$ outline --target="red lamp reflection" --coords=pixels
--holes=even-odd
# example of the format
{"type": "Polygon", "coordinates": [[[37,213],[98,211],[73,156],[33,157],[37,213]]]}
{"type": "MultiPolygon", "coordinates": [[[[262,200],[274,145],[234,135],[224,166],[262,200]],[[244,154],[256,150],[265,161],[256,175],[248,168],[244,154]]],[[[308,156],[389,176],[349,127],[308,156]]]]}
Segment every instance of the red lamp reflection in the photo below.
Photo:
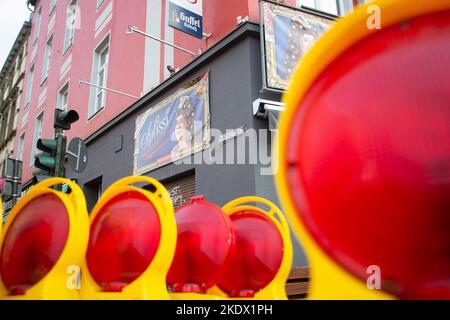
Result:
{"type": "Polygon", "coordinates": [[[218,284],[219,288],[225,292],[231,297],[252,297],[260,290],[267,286],[276,276],[282,263],[284,248],[282,237],[276,225],[265,215],[255,211],[241,211],[230,215],[236,235],[236,245],[227,268],[222,275],[218,284]]]}
{"type": "Polygon", "coordinates": [[[49,194],[50,195],[42,195],[29,202],[20,212],[15,218],[5,235],[1,253],[0,270],[3,282],[5,286],[9,291],[11,295],[24,295],[28,289],[44,278],[57,262],[63,251],[68,237],[69,227],[69,218],[65,205],[57,196],[49,194]]]}
{"type": "Polygon", "coordinates": [[[450,70],[450,10],[412,19],[404,23],[385,28],[358,42],[328,66],[307,93],[292,120],[287,145],[288,186],[299,216],[323,250],[339,264],[365,282],[367,266],[374,265],[381,267],[383,289],[401,298],[450,298],[450,84],[448,77],[450,70]]]}
{"type": "Polygon", "coordinates": [[[155,255],[159,245],[161,233],[161,227],[158,215],[154,206],[146,197],[137,192],[127,192],[114,197],[99,211],[91,225],[91,231],[87,255],[87,265],[93,278],[102,288],[106,292],[119,292],[127,285],[134,281],[147,269],[155,255]]]}
{"type": "Polygon", "coordinates": [[[179,208],[175,211],[178,233],[178,237],[176,250],[172,265],[167,278],[167,283],[173,292],[206,293],[206,290],[216,284],[220,276],[227,264],[229,255],[234,244],[235,235],[230,219],[225,215],[221,208],[204,200],[203,196],[193,197],[189,203],[179,208]]]}

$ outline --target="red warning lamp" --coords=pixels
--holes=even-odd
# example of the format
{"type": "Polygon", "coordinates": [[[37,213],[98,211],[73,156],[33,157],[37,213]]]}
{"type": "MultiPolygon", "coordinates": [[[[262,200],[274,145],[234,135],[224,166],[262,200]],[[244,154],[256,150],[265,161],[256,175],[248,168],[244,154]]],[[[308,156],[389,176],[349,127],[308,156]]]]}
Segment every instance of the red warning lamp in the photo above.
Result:
{"type": "Polygon", "coordinates": [[[235,236],[231,221],[224,213],[221,208],[209,202],[205,201],[203,196],[192,197],[190,202],[179,208],[175,212],[175,218],[177,223],[178,235],[176,251],[167,279],[167,283],[174,293],[206,293],[207,289],[216,284],[221,274],[229,261],[229,256],[235,241],[235,236]]]}
{"type": "Polygon", "coordinates": [[[277,226],[265,215],[257,211],[245,210],[232,214],[231,218],[236,235],[236,246],[227,269],[222,275],[217,286],[231,297],[235,297],[247,298],[254,297],[256,292],[266,287],[275,277],[279,271],[283,258],[283,240],[277,226]]]}
{"type": "Polygon", "coordinates": [[[15,218],[4,237],[1,254],[0,269],[3,283],[10,295],[24,295],[29,288],[33,286],[45,277],[59,259],[67,241],[69,230],[69,218],[65,205],[59,198],[52,194],[45,194],[35,198],[27,204],[15,218]]]}
{"type": "MultiPolygon", "coordinates": [[[[448,78],[450,71],[450,2],[438,0],[405,2],[389,0],[370,2],[381,7],[383,27],[379,30],[368,30],[366,7],[343,19],[317,44],[303,61],[294,77],[285,99],[288,108],[280,123],[280,171],[277,182],[283,203],[304,243],[310,244],[309,256],[312,269],[316,268],[321,283],[326,283],[325,260],[329,257],[340,269],[332,277],[347,274],[346,289],[338,297],[359,293],[369,296],[365,289],[368,268],[374,264],[381,269],[382,290],[400,298],[450,298],[450,85],[448,78]],[[315,248],[314,243],[326,254],[326,258],[315,248]],[[349,274],[360,282],[350,281],[349,274]]],[[[314,292],[324,294],[335,289],[323,287],[316,290],[312,276],[314,292]]]]}
{"type": "Polygon", "coordinates": [[[110,200],[100,209],[91,225],[91,234],[86,258],[88,267],[93,278],[102,288],[106,292],[120,292],[124,287],[132,282],[145,271],[154,257],[159,246],[161,228],[158,214],[152,203],[140,193],[136,192],[121,193],[110,200]]]}
{"type": "Polygon", "coordinates": [[[85,262],[82,268],[81,290],[80,294],[83,299],[92,299],[115,300],[119,299],[136,300],[161,300],[170,298],[166,283],[167,274],[174,255],[176,244],[176,225],[173,206],[169,194],[163,185],[150,177],[140,176],[130,176],[119,180],[110,186],[103,194],[93,209],[91,215],[91,223],[89,243],[85,262]],[[136,186],[141,184],[149,186],[149,190],[136,186]]]}

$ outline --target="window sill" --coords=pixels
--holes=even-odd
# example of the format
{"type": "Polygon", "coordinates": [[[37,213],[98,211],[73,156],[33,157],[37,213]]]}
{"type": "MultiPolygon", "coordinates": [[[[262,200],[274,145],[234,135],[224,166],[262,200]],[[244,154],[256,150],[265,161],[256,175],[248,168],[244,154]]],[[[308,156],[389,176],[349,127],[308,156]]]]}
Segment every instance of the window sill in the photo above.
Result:
{"type": "Polygon", "coordinates": [[[48,74],[46,77],[45,75],[45,78],[41,80],[40,87],[42,87],[44,85],[48,78],[48,74]]]}
{"type": "Polygon", "coordinates": [[[67,53],[68,52],[69,52],[72,46],[73,42],[73,40],[68,46],[68,47],[63,50],[63,56],[62,54],[63,58],[67,53]]]}
{"type": "Polygon", "coordinates": [[[88,120],[89,123],[92,120],[106,108],[104,106],[91,115],[89,115],[87,120],[88,120]]]}

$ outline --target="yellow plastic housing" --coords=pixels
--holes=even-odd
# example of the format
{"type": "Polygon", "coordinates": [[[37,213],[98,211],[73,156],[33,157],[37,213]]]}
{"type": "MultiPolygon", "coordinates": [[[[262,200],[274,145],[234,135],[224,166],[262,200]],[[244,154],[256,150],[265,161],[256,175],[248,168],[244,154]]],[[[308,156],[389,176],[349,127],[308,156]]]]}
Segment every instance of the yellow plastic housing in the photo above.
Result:
{"type": "Polygon", "coordinates": [[[30,189],[26,194],[13,208],[5,224],[1,239],[1,244],[13,221],[25,206],[34,199],[43,195],[51,194],[56,196],[66,207],[69,219],[69,232],[66,244],[59,259],[47,275],[32,287],[23,295],[9,296],[8,292],[0,278],[0,299],[25,300],[78,300],[80,297],[76,286],[69,285],[69,281],[74,277],[79,277],[79,272],[76,274],[77,269],[79,270],[84,260],[88,242],[89,234],[89,221],[84,194],[78,185],[68,179],[58,178],[50,178],[39,183],[30,189]],[[51,189],[52,186],[66,184],[71,190],[70,194],[65,193],[51,189]]]}
{"type": "Polygon", "coordinates": [[[139,193],[148,199],[154,206],[158,214],[161,225],[161,236],[158,249],[152,261],[148,267],[135,281],[124,287],[121,292],[104,292],[101,287],[92,277],[90,273],[85,259],[83,260],[81,288],[81,295],[82,299],[121,300],[163,300],[170,299],[166,284],[166,277],[172,262],[176,247],[177,231],[173,205],[169,193],[163,185],[153,178],[142,176],[130,176],[122,179],[114,183],[106,190],[93,209],[90,219],[91,224],[100,210],[113,198],[120,194],[132,191],[139,193]],[[144,183],[149,184],[155,187],[154,192],[148,191],[131,185],[138,183],[144,183]]]}
{"type": "Polygon", "coordinates": [[[297,108],[318,76],[341,54],[358,41],[380,30],[367,28],[367,22],[374,9],[380,9],[381,27],[384,28],[408,19],[431,13],[450,9],[450,0],[374,0],[357,8],[354,12],[336,22],[334,26],[321,37],[301,61],[291,81],[289,89],[284,96],[283,101],[287,106],[286,111],[282,113],[279,129],[279,157],[278,162],[279,170],[276,176],[276,184],[282,204],[295,233],[301,244],[305,248],[311,269],[311,278],[309,299],[393,299],[394,297],[381,291],[368,289],[367,285],[336,264],[315,242],[297,214],[287,181],[287,163],[279,159],[284,159],[292,121],[298,110],[297,108]]]}
{"type": "Polygon", "coordinates": [[[223,208],[224,212],[229,216],[242,211],[253,211],[258,212],[268,217],[276,226],[282,238],[284,250],[283,258],[278,272],[272,281],[264,288],[257,292],[253,298],[231,298],[217,286],[215,286],[208,291],[209,294],[232,300],[286,300],[287,298],[285,286],[288,279],[292,264],[293,256],[292,242],[291,242],[289,226],[281,210],[274,204],[268,200],[257,196],[246,196],[234,200],[226,204],[223,208]],[[264,210],[263,208],[255,206],[254,204],[259,204],[269,209],[264,210]]]}

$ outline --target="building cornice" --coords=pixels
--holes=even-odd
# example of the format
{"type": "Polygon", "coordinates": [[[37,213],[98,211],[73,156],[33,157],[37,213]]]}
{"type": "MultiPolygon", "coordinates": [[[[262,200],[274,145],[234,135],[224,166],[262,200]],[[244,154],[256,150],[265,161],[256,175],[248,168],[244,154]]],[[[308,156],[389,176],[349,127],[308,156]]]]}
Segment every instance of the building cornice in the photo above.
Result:
{"type": "Polygon", "coordinates": [[[2,83],[5,79],[9,68],[12,62],[16,57],[19,49],[23,45],[25,41],[24,40],[28,38],[29,33],[31,29],[31,23],[27,21],[26,20],[23,24],[21,29],[12,47],[4,64],[0,73],[0,83],[2,83]]]}

